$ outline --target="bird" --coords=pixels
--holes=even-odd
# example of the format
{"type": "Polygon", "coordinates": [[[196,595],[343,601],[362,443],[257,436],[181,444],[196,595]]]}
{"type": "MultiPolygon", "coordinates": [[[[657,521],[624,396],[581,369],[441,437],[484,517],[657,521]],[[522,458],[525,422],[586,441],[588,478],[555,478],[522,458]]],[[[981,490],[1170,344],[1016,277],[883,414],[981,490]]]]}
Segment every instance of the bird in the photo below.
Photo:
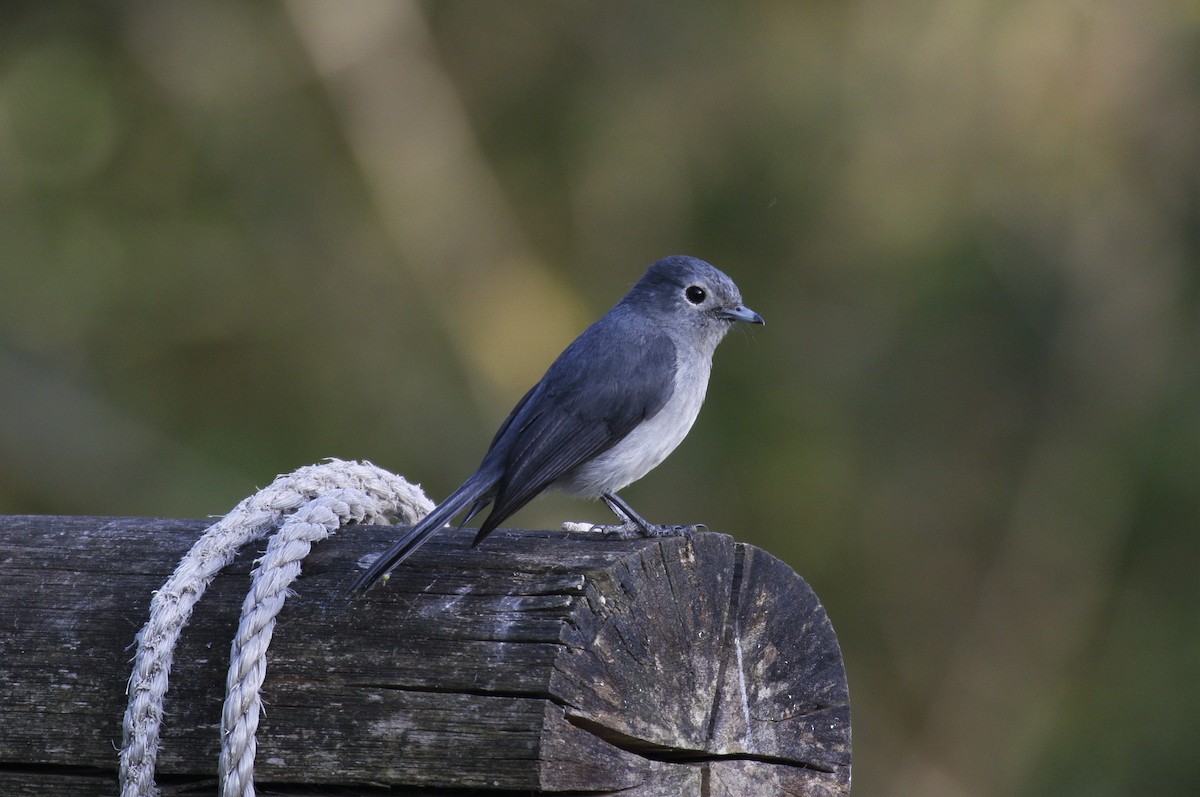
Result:
{"type": "Polygon", "coordinates": [[[459,487],[370,564],[349,589],[353,596],[369,590],[455,517],[465,512],[459,528],[490,505],[492,509],[475,534],[474,548],[503,521],[549,487],[574,496],[602,500],[621,522],[620,529],[646,536],[686,533],[690,527],[653,525],[644,519],[616,493],[654,469],[682,442],[695,421],[705,398],[714,350],[735,323],[766,324],[762,316],[745,306],[738,288],[726,274],[699,258],[678,255],[656,260],[618,303],[579,335],[550,366],[541,379],[522,397],[500,426],[478,468],[459,487]]]}

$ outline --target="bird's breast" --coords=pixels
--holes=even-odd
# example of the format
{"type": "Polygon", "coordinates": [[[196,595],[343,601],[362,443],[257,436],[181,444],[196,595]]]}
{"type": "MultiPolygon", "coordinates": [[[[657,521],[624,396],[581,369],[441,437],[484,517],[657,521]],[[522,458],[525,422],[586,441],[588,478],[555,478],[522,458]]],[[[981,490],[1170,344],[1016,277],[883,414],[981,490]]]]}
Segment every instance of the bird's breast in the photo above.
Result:
{"type": "Polygon", "coordinates": [[[694,357],[691,362],[677,366],[671,397],[655,415],[643,421],[609,449],[564,477],[555,486],[576,496],[595,498],[606,492],[617,491],[641,478],[663,461],[684,439],[695,421],[705,398],[712,360],[707,357],[694,357]]]}

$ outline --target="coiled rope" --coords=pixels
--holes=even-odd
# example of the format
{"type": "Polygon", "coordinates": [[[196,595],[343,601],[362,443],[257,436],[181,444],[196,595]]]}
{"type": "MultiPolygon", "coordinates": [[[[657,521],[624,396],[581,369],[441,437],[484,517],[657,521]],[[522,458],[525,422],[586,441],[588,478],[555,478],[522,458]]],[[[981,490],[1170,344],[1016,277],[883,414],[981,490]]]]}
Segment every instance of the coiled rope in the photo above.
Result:
{"type": "Polygon", "coordinates": [[[200,597],[220,570],[230,563],[244,544],[263,538],[276,526],[280,526],[252,573],[252,585],[243,604],[239,628],[232,645],[222,725],[220,767],[221,797],[252,797],[256,731],[261,710],[260,690],[266,673],[266,655],[277,616],[311,546],[347,523],[415,523],[435,506],[417,486],[372,464],[333,459],[278,477],[272,484],[247,498],[204,532],[151,600],[149,620],[136,637],[137,650],[127,692],[129,700],[124,718],[120,770],[121,797],[158,797],[154,774],[161,732],[163,705],[175,646],[200,597]]]}

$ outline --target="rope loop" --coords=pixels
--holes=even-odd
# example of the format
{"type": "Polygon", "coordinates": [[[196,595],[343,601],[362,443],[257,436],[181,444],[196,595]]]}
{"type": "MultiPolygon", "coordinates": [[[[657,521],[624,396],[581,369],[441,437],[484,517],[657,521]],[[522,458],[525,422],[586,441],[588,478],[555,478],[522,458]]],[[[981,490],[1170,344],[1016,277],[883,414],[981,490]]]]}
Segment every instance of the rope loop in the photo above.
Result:
{"type": "Polygon", "coordinates": [[[239,627],[233,643],[222,722],[222,746],[219,767],[223,797],[252,797],[256,731],[261,710],[261,687],[266,673],[266,654],[278,614],[311,546],[349,523],[381,524],[399,521],[411,525],[426,515],[434,506],[417,485],[370,463],[331,459],[278,477],[270,485],[240,502],[232,511],[206,529],[152,599],[148,621],[135,638],[137,649],[127,690],[129,700],[124,718],[120,770],[121,797],[159,797],[154,774],[160,739],[164,700],[176,643],[197,602],[219,571],[229,564],[245,544],[262,538],[279,526],[252,572],[251,586],[243,604],[239,627]]]}

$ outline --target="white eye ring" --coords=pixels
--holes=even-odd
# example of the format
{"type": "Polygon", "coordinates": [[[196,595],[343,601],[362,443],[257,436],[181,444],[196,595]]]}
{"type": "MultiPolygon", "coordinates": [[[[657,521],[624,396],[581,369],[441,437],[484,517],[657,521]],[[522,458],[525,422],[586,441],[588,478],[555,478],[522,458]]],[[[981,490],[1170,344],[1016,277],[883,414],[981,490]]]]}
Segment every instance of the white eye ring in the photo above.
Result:
{"type": "Polygon", "coordinates": [[[685,291],[685,295],[688,301],[694,304],[700,304],[706,299],[707,295],[706,291],[701,286],[695,285],[691,285],[685,291]]]}

